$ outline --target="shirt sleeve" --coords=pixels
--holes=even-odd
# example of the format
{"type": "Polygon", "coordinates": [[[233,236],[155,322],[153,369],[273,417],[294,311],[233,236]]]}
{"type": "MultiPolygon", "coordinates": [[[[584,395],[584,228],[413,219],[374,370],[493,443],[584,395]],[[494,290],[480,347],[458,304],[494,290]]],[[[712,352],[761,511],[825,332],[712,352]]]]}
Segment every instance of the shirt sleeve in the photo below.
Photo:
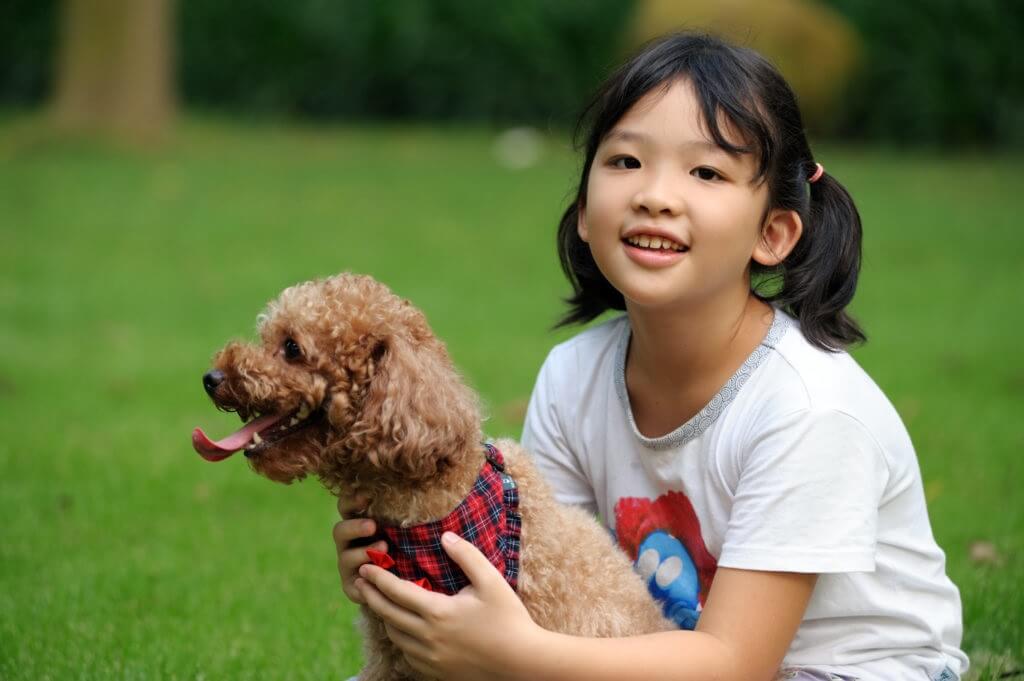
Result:
{"type": "Polygon", "coordinates": [[[784,417],[756,436],[743,456],[733,505],[718,564],[723,567],[813,573],[874,571],[879,503],[889,475],[883,450],[863,424],[843,412],[803,410],[784,417]]]}
{"type": "Polygon", "coordinates": [[[580,464],[580,460],[571,444],[571,436],[566,424],[565,411],[572,409],[575,402],[559,390],[558,372],[565,368],[555,349],[549,355],[541,369],[529,402],[522,435],[522,445],[532,453],[536,464],[542,475],[552,487],[555,498],[561,503],[583,507],[594,515],[598,512],[592,485],[580,464]]]}

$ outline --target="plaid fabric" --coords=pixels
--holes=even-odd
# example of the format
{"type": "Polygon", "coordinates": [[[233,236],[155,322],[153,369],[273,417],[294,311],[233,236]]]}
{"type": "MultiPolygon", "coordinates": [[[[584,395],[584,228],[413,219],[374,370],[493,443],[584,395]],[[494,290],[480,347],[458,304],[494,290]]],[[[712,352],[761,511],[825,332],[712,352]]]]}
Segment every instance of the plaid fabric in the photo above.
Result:
{"type": "Polygon", "coordinates": [[[388,554],[369,550],[372,561],[401,578],[418,583],[429,590],[453,594],[469,584],[469,580],[459,566],[449,558],[440,541],[442,533],[450,531],[473,543],[504,576],[507,582],[516,590],[518,581],[521,525],[518,490],[512,477],[505,472],[503,457],[498,449],[486,443],[486,460],[470,493],[449,515],[438,521],[411,527],[390,526],[379,523],[379,532],[388,543],[388,554]]]}

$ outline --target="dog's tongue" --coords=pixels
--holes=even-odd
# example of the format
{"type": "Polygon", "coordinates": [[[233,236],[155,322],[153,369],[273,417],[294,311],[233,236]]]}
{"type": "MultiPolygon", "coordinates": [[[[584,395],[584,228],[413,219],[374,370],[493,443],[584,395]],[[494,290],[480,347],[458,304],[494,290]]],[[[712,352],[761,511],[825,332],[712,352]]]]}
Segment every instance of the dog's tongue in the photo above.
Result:
{"type": "Polygon", "coordinates": [[[201,428],[197,427],[192,432],[192,443],[195,450],[204,458],[209,461],[220,461],[227,458],[250,442],[252,435],[273,425],[281,419],[284,415],[270,414],[253,420],[231,435],[218,441],[213,441],[208,438],[201,428]]]}

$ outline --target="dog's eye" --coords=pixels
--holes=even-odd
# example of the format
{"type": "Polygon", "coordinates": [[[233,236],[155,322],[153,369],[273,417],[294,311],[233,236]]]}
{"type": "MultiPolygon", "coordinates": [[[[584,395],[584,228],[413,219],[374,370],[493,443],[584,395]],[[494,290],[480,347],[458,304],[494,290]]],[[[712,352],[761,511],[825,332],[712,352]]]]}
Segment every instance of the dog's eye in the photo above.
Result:
{"type": "Polygon", "coordinates": [[[285,358],[289,360],[293,360],[298,359],[301,355],[301,349],[295,340],[291,338],[287,338],[284,342],[283,347],[285,358]]]}

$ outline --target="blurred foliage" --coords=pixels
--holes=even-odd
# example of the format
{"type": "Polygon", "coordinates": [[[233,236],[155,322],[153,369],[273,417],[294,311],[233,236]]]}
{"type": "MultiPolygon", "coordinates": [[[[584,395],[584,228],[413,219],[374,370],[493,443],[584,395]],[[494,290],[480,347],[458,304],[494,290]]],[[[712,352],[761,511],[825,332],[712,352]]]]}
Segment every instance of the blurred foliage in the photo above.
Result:
{"type": "MultiPolygon", "coordinates": [[[[178,84],[186,104],[227,111],[324,118],[452,120],[548,123],[569,122],[605,73],[643,40],[676,28],[708,28],[767,54],[793,84],[813,132],[851,139],[891,141],[909,145],[1024,146],[1024,61],[1015,52],[1024,28],[1024,2],[1013,0],[910,0],[893,4],[872,0],[776,0],[768,4],[744,0],[528,0],[499,4],[460,0],[295,0],[286,3],[273,0],[177,0],[178,84]]],[[[0,106],[37,105],[51,91],[57,35],[57,0],[8,0],[0,4],[0,106]]]]}
{"type": "Polygon", "coordinates": [[[242,8],[232,0],[180,0],[181,82],[189,101],[210,106],[317,116],[534,121],[570,119],[618,55],[620,29],[631,11],[631,3],[614,0],[519,0],[514,3],[482,3],[475,0],[391,0],[384,2],[321,0],[251,0],[242,8]]]}
{"type": "Polygon", "coordinates": [[[798,95],[806,123],[814,130],[827,129],[827,123],[838,106],[838,100],[857,63],[860,47],[858,36],[848,21],[833,10],[811,0],[774,0],[768,3],[757,0],[640,0],[630,32],[630,43],[636,46],[673,30],[707,30],[737,44],[756,49],[777,66],[798,95]]]}
{"type": "Polygon", "coordinates": [[[4,0],[0,5],[0,106],[23,106],[41,101],[48,93],[52,77],[51,69],[56,55],[58,6],[54,0],[4,0]]]}
{"type": "Polygon", "coordinates": [[[1024,62],[1019,53],[1024,27],[1024,2],[1017,0],[908,0],[904,2],[879,2],[875,0],[826,0],[855,24],[865,43],[864,66],[851,83],[844,106],[835,123],[834,132],[844,137],[890,141],[910,145],[1003,145],[1024,148],[1024,62]]]}

